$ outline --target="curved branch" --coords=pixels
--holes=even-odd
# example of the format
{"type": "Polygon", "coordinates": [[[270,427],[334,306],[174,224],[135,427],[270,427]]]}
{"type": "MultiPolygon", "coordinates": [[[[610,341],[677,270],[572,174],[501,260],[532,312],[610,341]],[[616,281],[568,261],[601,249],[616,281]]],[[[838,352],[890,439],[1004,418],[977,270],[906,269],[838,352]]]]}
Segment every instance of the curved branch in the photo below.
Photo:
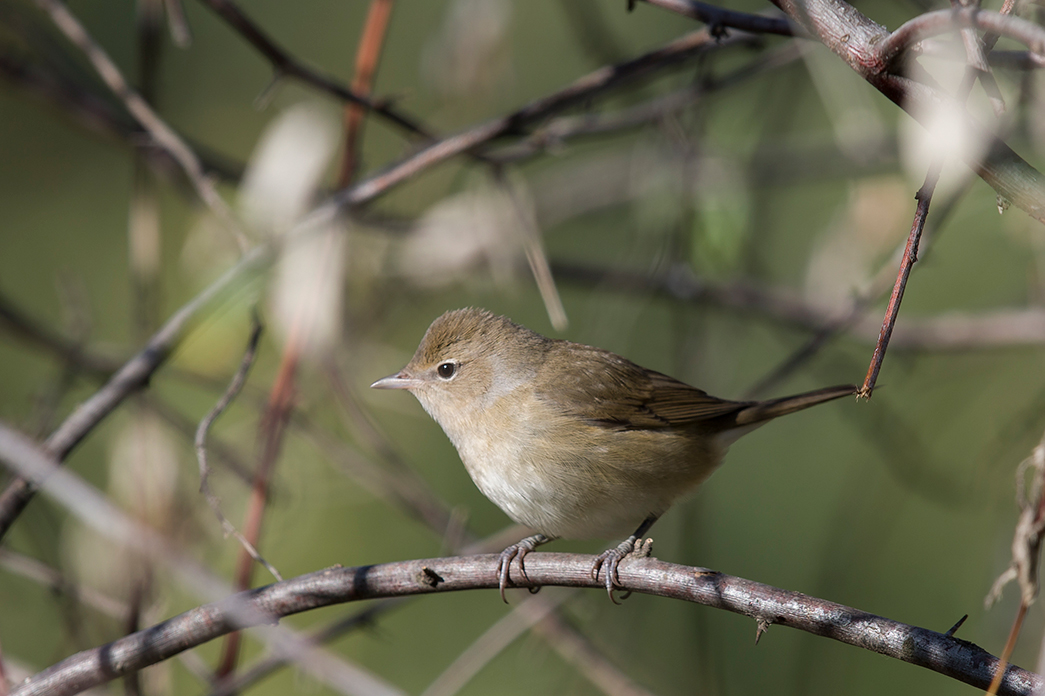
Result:
{"type": "MultiPolygon", "coordinates": [[[[248,627],[237,620],[246,617],[282,617],[333,604],[379,598],[498,587],[498,554],[407,561],[354,568],[331,568],[238,594],[219,602],[198,607],[166,621],[103,646],[80,652],[26,680],[12,691],[12,696],[67,696],[157,663],[229,632],[248,627]]],[[[816,598],[705,569],[667,563],[651,558],[625,560],[619,571],[623,590],[684,600],[715,607],[754,618],[761,630],[772,624],[784,625],[860,647],[935,671],[981,689],[989,684],[999,660],[976,645],[941,633],[909,625],[816,598]]],[[[603,589],[601,583],[590,576],[593,555],[533,553],[526,558],[527,581],[516,580],[521,587],[552,585],[603,589]]],[[[1011,665],[1007,668],[998,694],[1033,694],[1045,684],[1040,676],[1011,665]]]]}
{"type": "MultiPolygon", "coordinates": [[[[883,46],[888,50],[892,41],[904,46],[902,39],[893,39],[886,28],[876,23],[842,0],[773,0],[792,20],[816,37],[880,92],[916,118],[929,111],[926,107],[945,97],[931,87],[906,77],[890,72],[883,46]]],[[[1004,142],[970,115],[963,113],[966,129],[976,140],[989,144],[984,158],[966,162],[980,177],[1006,199],[1039,221],[1045,222],[1045,177],[1016,153],[1004,142]]],[[[999,15],[985,22],[990,30],[1013,30],[1016,25],[1022,33],[1025,24],[1014,25],[1010,17],[999,15]]],[[[943,12],[949,22],[954,15],[951,9],[943,12]]]]}
{"type": "Polygon", "coordinates": [[[880,60],[886,65],[895,65],[903,53],[923,39],[962,28],[975,28],[1017,40],[1031,49],[1031,57],[1045,55],[1045,28],[1018,17],[982,10],[974,6],[959,8],[935,11],[918,16],[900,26],[878,45],[880,60]]]}

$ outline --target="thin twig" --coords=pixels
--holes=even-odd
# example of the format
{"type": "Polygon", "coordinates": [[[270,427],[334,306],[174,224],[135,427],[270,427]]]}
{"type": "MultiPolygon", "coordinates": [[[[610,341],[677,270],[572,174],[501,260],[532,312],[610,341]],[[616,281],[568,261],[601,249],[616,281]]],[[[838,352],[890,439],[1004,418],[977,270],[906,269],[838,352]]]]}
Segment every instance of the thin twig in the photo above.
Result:
{"type": "Polygon", "coordinates": [[[236,5],[229,0],[199,0],[211,9],[265,57],[270,63],[277,76],[289,76],[322,90],[341,100],[360,105],[376,113],[407,132],[429,139],[435,137],[431,132],[413,119],[403,114],[385,102],[372,100],[343,86],[335,79],[303,65],[277,44],[236,5]]]}
{"type": "Polygon", "coordinates": [[[975,28],[1000,36],[1008,37],[1026,45],[1032,53],[1045,57],[1045,29],[1034,23],[1012,15],[982,10],[973,6],[924,13],[903,24],[876,45],[877,58],[885,65],[895,65],[908,49],[923,39],[962,28],[975,28]]]}
{"type": "Polygon", "coordinates": [[[568,327],[568,319],[558,290],[556,286],[544,246],[541,231],[538,227],[532,208],[523,199],[521,192],[508,179],[502,167],[493,167],[494,180],[511,202],[518,223],[517,227],[523,235],[522,245],[525,251],[525,255],[551,323],[556,330],[563,331],[568,327]]]}
{"type": "MultiPolygon", "coordinates": [[[[916,196],[918,203],[912,228],[887,310],[883,324],[864,383],[860,391],[860,397],[870,398],[891,336],[907,281],[914,263],[917,258],[919,240],[927,218],[930,201],[944,163],[945,155],[940,152],[929,166],[925,181],[916,196]]],[[[978,75],[991,100],[994,110],[1000,116],[1005,107],[999,92],[996,96],[991,93],[991,84],[996,92],[997,87],[986,61],[985,52],[990,52],[998,38],[998,34],[987,34],[983,47],[972,29],[962,29],[962,35],[966,45],[968,63],[963,81],[956,95],[957,102],[964,104],[968,98],[978,75]]],[[[1013,12],[1015,5],[1014,0],[1006,0],[1003,12],[1007,14],[1013,12]]],[[[957,0],[953,0],[955,12],[963,10],[957,0]]]]}
{"type": "Polygon", "coordinates": [[[159,146],[169,153],[180,166],[201,199],[238,243],[241,252],[246,252],[250,242],[236,217],[218,193],[212,181],[206,176],[201,163],[194,151],[186,145],[173,129],[168,126],[139,94],[131,88],[116,65],[60,0],[35,0],[37,6],[49,15],[54,23],[65,36],[84,53],[100,77],[159,146]]]}
{"type": "Polygon", "coordinates": [[[916,195],[917,204],[914,218],[893,290],[879,336],[873,352],[867,375],[858,395],[870,399],[895,325],[907,282],[912,268],[918,257],[918,247],[928,214],[929,207],[942,167],[942,161],[938,159],[931,164],[923,185],[916,195]]]}
{"type": "Polygon", "coordinates": [[[714,33],[722,33],[725,28],[733,28],[757,34],[773,34],[783,36],[805,36],[804,32],[783,17],[772,17],[735,11],[695,0],[641,0],[647,3],[705,23],[714,33]]]}
{"type": "MultiPolygon", "coordinates": [[[[774,69],[789,65],[802,56],[795,43],[788,43],[776,49],[766,51],[739,68],[723,76],[689,85],[681,89],[614,112],[588,113],[582,115],[558,117],[535,129],[531,135],[513,144],[486,154],[490,160],[499,164],[513,163],[560,148],[567,142],[576,138],[605,135],[638,128],[674,115],[712,93],[716,93],[774,69]]],[[[563,0],[568,4],[572,0],[563,0]]]]}
{"type": "MultiPolygon", "coordinates": [[[[369,9],[357,51],[355,62],[355,73],[352,84],[353,92],[363,97],[370,97],[374,79],[388,27],[394,0],[371,0],[369,9]]],[[[361,149],[360,143],[366,112],[358,103],[347,103],[344,112],[344,125],[345,135],[343,153],[336,186],[342,189],[351,182],[358,167],[361,149]]]]}
{"type": "Polygon", "coordinates": [[[685,35],[661,48],[620,64],[604,67],[576,80],[568,86],[539,99],[511,113],[477,125],[429,145],[412,155],[334,196],[331,202],[337,206],[349,208],[370,202],[392,187],[437,164],[457,155],[471,151],[504,136],[521,132],[537,121],[627,83],[641,76],[646,77],[709,51],[746,41],[745,37],[716,40],[706,29],[685,35]]]}
{"type": "Polygon", "coordinates": [[[251,542],[226,518],[221,509],[220,498],[212,492],[208,482],[209,472],[206,441],[211,425],[238,395],[244,385],[250,369],[254,362],[260,337],[263,329],[261,322],[255,314],[253,321],[253,325],[247,348],[240,365],[226,391],[212,409],[200,422],[195,434],[194,442],[199,466],[200,480],[200,490],[222,526],[225,536],[233,535],[251,558],[263,566],[278,580],[283,580],[282,576],[274,566],[263,558],[251,542]]]}
{"type": "Polygon", "coordinates": [[[1021,602],[1002,653],[996,666],[994,676],[986,692],[986,696],[995,696],[1005,674],[1008,663],[1014,649],[1020,633],[1024,618],[1028,608],[1028,604],[1021,602]]]}
{"type": "MultiPolygon", "coordinates": [[[[173,314],[153,336],[143,349],[122,366],[100,389],[75,409],[44,443],[46,452],[60,462],[110,413],[131,394],[145,385],[185,334],[198,314],[249,273],[255,271],[267,261],[269,248],[261,246],[254,249],[203,291],[173,314]]],[[[24,476],[17,476],[0,494],[0,540],[5,535],[15,520],[35,494],[37,486],[24,476]]]]}
{"type": "Polygon", "coordinates": [[[1000,597],[1003,587],[1011,581],[1016,580],[1020,589],[1020,605],[994,677],[988,691],[989,696],[994,693],[1017,641],[1027,610],[1036,599],[1039,591],[1039,572],[1042,543],[1045,532],[1045,437],[1043,437],[1030,456],[1020,464],[1016,472],[1017,499],[1021,512],[1017,521],[1012,543],[1012,560],[1010,566],[997,578],[985,600],[987,608],[1000,597]],[[1030,492],[1026,490],[1028,469],[1030,473],[1030,492]]]}
{"type": "MultiPolygon", "coordinates": [[[[220,601],[223,607],[222,632],[263,625],[267,628],[254,634],[273,649],[288,656],[302,669],[346,696],[401,696],[401,692],[366,670],[315,646],[290,629],[275,625],[274,616],[256,613],[259,606],[228,599],[232,593],[230,585],[217,577],[165,536],[113,505],[103,493],[67,469],[41,445],[0,421],[0,461],[21,475],[35,482],[54,500],[61,504],[84,523],[114,542],[124,546],[163,568],[185,588],[209,601],[220,601]]],[[[89,687],[74,681],[58,689],[59,693],[72,694],[89,687]]],[[[165,641],[163,633],[145,629],[154,640],[165,641]]],[[[109,671],[112,665],[105,657],[102,671],[109,671]]],[[[111,673],[107,680],[121,677],[132,669],[119,674],[111,673]]],[[[171,654],[176,654],[193,646],[186,644],[171,654]]]]}

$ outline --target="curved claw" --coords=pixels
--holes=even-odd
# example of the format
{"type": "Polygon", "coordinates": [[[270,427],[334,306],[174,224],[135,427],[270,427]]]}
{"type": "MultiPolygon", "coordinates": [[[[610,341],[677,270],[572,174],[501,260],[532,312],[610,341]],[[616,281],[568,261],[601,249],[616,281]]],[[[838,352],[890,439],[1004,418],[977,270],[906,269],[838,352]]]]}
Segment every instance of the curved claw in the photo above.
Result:
{"type": "MultiPolygon", "coordinates": [[[[507,602],[505,591],[510,581],[510,567],[512,560],[518,558],[519,570],[524,581],[529,582],[524,563],[524,557],[538,546],[548,542],[552,539],[540,533],[526,538],[505,548],[500,554],[498,572],[499,590],[502,601],[507,602]]],[[[535,588],[530,588],[531,593],[535,592],[535,588]]]]}
{"type": "Polygon", "coordinates": [[[509,579],[509,570],[511,562],[519,553],[518,545],[512,545],[503,550],[500,555],[498,572],[500,596],[503,602],[507,603],[505,592],[509,579]]]}
{"type": "Polygon", "coordinates": [[[604,583],[609,599],[615,604],[620,604],[613,594],[614,590],[620,586],[618,570],[619,563],[628,553],[621,553],[620,547],[616,547],[605,551],[596,558],[592,565],[591,574],[593,580],[598,581],[600,570],[605,569],[604,583]]]}
{"type": "MultiPolygon", "coordinates": [[[[634,552],[639,551],[646,556],[650,554],[652,543],[639,544],[639,549],[636,548],[637,538],[631,537],[618,545],[601,553],[594,561],[591,570],[591,576],[593,580],[598,581],[600,570],[605,569],[605,577],[604,584],[610,599],[614,604],[620,604],[613,594],[615,589],[619,588],[623,589],[619,576],[619,565],[622,560],[634,552]]],[[[625,599],[632,593],[628,591],[621,598],[625,599]]]]}

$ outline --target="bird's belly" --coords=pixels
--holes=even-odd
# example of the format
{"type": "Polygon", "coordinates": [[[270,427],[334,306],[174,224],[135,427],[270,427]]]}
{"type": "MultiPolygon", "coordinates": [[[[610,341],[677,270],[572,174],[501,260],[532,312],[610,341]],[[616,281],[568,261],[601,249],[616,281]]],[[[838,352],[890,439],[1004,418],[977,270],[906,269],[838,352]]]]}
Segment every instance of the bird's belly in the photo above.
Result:
{"type": "Polygon", "coordinates": [[[710,472],[693,465],[664,466],[671,454],[654,448],[644,453],[633,453],[632,462],[608,461],[609,454],[596,444],[588,443],[573,453],[534,445],[538,438],[500,439],[472,438],[467,447],[458,448],[467,469],[480,491],[515,521],[548,536],[580,539],[595,538],[617,538],[629,535],[650,515],[659,516],[679,497],[698,485],[710,472]]]}

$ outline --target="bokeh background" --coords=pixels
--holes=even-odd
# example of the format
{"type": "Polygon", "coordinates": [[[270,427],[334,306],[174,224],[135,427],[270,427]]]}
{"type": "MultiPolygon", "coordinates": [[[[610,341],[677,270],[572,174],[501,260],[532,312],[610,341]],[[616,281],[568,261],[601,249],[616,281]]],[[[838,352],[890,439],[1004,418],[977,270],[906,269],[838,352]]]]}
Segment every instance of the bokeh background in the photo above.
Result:
{"type": "MultiPolygon", "coordinates": [[[[673,94],[681,105],[630,127],[563,140],[551,129],[495,171],[465,156],[425,171],[326,233],[334,271],[308,269],[333,283],[286,298],[295,273],[281,266],[249,276],[204,312],[141,397],[129,399],[77,448],[66,466],[231,582],[239,551],[201,497],[191,432],[221,394],[242,356],[255,306],[267,325],[245,393],[215,425],[212,483],[231,522],[242,524],[266,426],[262,416],[285,358],[296,306],[322,316],[291,377],[294,407],[273,472],[259,550],[287,578],[339,563],[348,566],[444,555],[467,529],[477,538],[496,534],[509,520],[474,488],[446,437],[407,393],[369,392],[366,385],[404,365],[430,321],[447,309],[481,305],[543,333],[607,348],[726,398],[741,398],[826,325],[893,276],[926,164],[917,157],[919,127],[822,47],[772,38],[712,51],[578,105],[562,115],[622,114],[673,94]],[[450,529],[434,529],[391,499],[382,478],[422,483],[452,512],[450,529]],[[541,245],[569,323],[555,327],[525,255],[541,245]],[[811,310],[814,319],[800,323],[765,300],[729,301],[750,288],[811,310]]],[[[958,635],[999,654],[1016,611],[1019,593],[1012,586],[989,612],[982,600],[1010,560],[1017,469],[1045,428],[1045,352],[1032,340],[994,348],[917,346],[897,340],[870,401],[841,400],[773,423],[735,444],[720,472],[652,529],[658,558],[720,570],[942,632],[969,613],[958,635]]],[[[0,302],[41,328],[119,365],[165,320],[236,260],[236,246],[169,163],[128,133],[129,118],[74,47],[28,1],[4,0],[0,13],[0,302]],[[118,117],[114,126],[54,97],[75,88],[118,117]]],[[[442,134],[504,114],[601,66],[650,51],[701,26],[659,8],[596,0],[397,0],[373,89],[442,134]]],[[[561,614],[630,679],[655,694],[973,693],[949,678],[829,640],[774,626],[756,647],[751,619],[679,602],[635,595],[617,607],[594,590],[569,596],[561,614]]],[[[184,7],[192,45],[177,48],[164,27],[152,90],[158,113],[223,171],[218,187],[257,241],[280,231],[239,174],[283,125],[284,160],[268,160],[275,190],[335,186],[342,104],[289,78],[273,86],[269,64],[211,10],[190,1],[184,7]],[[294,182],[314,146],[319,181],[294,182]]],[[[9,674],[33,673],[72,653],[122,636],[136,611],[143,627],[201,603],[199,595],[92,530],[53,501],[38,496],[5,538],[0,573],[0,643],[9,674]]],[[[928,236],[905,297],[898,333],[937,318],[1032,307],[1042,299],[1042,226],[1014,207],[999,215],[995,191],[952,161],[930,213],[928,236]]],[[[331,643],[330,648],[409,693],[420,693],[511,607],[487,591],[411,599],[331,643]]],[[[58,357],[8,318],[0,323],[0,418],[41,439],[100,384],[96,375],[58,357]]],[[[240,7],[293,56],[349,84],[369,2],[249,0],[240,7]]],[[[461,693],[600,693],[543,638],[526,632],[480,668],[461,693]]],[[[884,305],[877,293],[854,329],[841,332],[757,396],[766,397],[863,379],[884,305]]],[[[135,4],[75,2],[70,7],[133,83],[143,78],[135,4]]],[[[1035,76],[1001,71],[1011,145],[1041,169],[1035,76]]],[[[215,667],[222,647],[218,640],[145,672],[141,690],[151,694],[209,693],[193,670],[215,667]]],[[[358,180],[412,151],[417,142],[376,116],[366,119],[358,180]]],[[[867,0],[859,9],[890,29],[935,4],[919,0],[867,0]]],[[[329,687],[289,667],[250,687],[251,693],[327,692],[329,687]]],[[[1031,610],[1013,661],[1035,669],[1044,623],[1038,606],[1031,610]]],[[[291,617],[285,625],[314,628],[361,610],[349,605],[291,617]]],[[[548,550],[600,551],[604,543],[561,541],[548,550]]],[[[248,637],[240,664],[257,660],[264,647],[248,637]]],[[[730,8],[760,13],[767,4],[732,0],[730,8]]],[[[520,139],[508,137],[488,152],[510,152],[520,139]]],[[[260,567],[254,585],[272,580],[260,567]]]]}

